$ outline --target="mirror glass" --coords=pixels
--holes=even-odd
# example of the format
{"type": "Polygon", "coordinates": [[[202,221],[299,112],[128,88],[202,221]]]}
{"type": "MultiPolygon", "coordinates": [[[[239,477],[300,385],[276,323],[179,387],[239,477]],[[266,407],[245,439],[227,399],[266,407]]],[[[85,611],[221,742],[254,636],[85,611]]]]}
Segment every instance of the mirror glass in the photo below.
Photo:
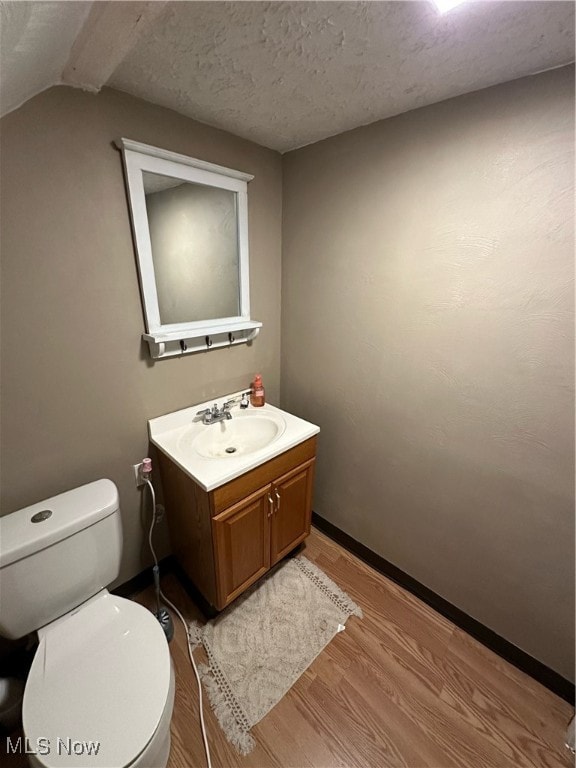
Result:
{"type": "Polygon", "coordinates": [[[116,143],[122,151],[146,327],[143,339],[148,343],[152,357],[158,358],[250,342],[257,336],[262,323],[250,317],[248,211],[248,183],[254,178],[250,174],[123,138],[116,143]]]}
{"type": "Polygon", "coordinates": [[[185,181],[179,178],[143,171],[143,182],[160,320],[161,325],[184,323],[240,316],[238,212],[237,193],[231,190],[185,181]]]}

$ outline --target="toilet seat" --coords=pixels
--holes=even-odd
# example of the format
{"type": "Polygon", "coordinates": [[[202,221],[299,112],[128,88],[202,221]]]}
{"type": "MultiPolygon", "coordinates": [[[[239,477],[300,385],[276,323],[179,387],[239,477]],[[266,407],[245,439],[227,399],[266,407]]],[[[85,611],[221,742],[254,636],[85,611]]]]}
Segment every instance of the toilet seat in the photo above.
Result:
{"type": "Polygon", "coordinates": [[[26,685],[23,704],[23,729],[30,748],[36,750],[35,762],[48,768],[68,767],[121,768],[134,764],[157,732],[172,696],[170,654],[163,630],[153,614],[137,603],[111,595],[105,590],[94,599],[43,629],[26,685]]]}

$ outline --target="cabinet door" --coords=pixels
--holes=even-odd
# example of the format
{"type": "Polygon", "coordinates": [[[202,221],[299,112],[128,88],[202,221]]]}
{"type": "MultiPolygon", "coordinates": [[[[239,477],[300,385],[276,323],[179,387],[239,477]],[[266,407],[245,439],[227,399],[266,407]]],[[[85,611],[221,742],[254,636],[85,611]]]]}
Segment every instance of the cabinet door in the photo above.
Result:
{"type": "Polygon", "coordinates": [[[266,486],[225,510],[212,519],[212,523],[218,597],[217,608],[222,609],[270,568],[270,520],[273,510],[273,499],[271,495],[271,486],[266,486]]]}
{"type": "Polygon", "coordinates": [[[271,566],[276,563],[310,534],[312,493],[315,460],[312,459],[286,474],[273,483],[272,492],[274,503],[274,512],[271,519],[271,566]]]}

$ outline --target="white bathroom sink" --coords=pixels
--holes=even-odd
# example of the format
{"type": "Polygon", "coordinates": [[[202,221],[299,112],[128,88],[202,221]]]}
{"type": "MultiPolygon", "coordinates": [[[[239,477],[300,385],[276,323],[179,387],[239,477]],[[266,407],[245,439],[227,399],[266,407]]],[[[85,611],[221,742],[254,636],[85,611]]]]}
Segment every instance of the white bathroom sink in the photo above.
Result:
{"type": "Polygon", "coordinates": [[[181,448],[191,443],[192,449],[201,456],[207,458],[228,460],[261,450],[279,438],[283,433],[286,427],[285,419],[278,414],[262,414],[251,412],[245,413],[241,411],[229,420],[224,420],[215,424],[203,425],[203,429],[198,435],[196,430],[190,430],[181,437],[179,444],[181,448]]]}
{"type": "Polygon", "coordinates": [[[197,417],[197,413],[216,404],[220,407],[235,395],[229,395],[150,420],[148,424],[151,442],[173,461],[205,490],[209,491],[241,475],[315,435],[320,431],[319,427],[295,416],[270,405],[242,410],[237,405],[231,408],[232,419],[206,425],[197,417]]]}

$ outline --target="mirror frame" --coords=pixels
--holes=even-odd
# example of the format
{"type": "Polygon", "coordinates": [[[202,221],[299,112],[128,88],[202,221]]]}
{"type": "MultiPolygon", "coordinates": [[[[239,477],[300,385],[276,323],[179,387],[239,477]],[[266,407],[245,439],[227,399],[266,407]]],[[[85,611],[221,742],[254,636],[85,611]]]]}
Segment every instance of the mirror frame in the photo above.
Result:
{"type": "Polygon", "coordinates": [[[252,175],[127,139],[122,138],[115,143],[122,153],[145,319],[147,332],[142,336],[149,344],[152,357],[163,357],[249,341],[256,336],[262,324],[250,318],[247,185],[253,179],[252,175]],[[197,184],[225,189],[236,193],[239,259],[239,316],[166,324],[161,323],[144,188],[143,171],[154,173],[197,184]]]}

